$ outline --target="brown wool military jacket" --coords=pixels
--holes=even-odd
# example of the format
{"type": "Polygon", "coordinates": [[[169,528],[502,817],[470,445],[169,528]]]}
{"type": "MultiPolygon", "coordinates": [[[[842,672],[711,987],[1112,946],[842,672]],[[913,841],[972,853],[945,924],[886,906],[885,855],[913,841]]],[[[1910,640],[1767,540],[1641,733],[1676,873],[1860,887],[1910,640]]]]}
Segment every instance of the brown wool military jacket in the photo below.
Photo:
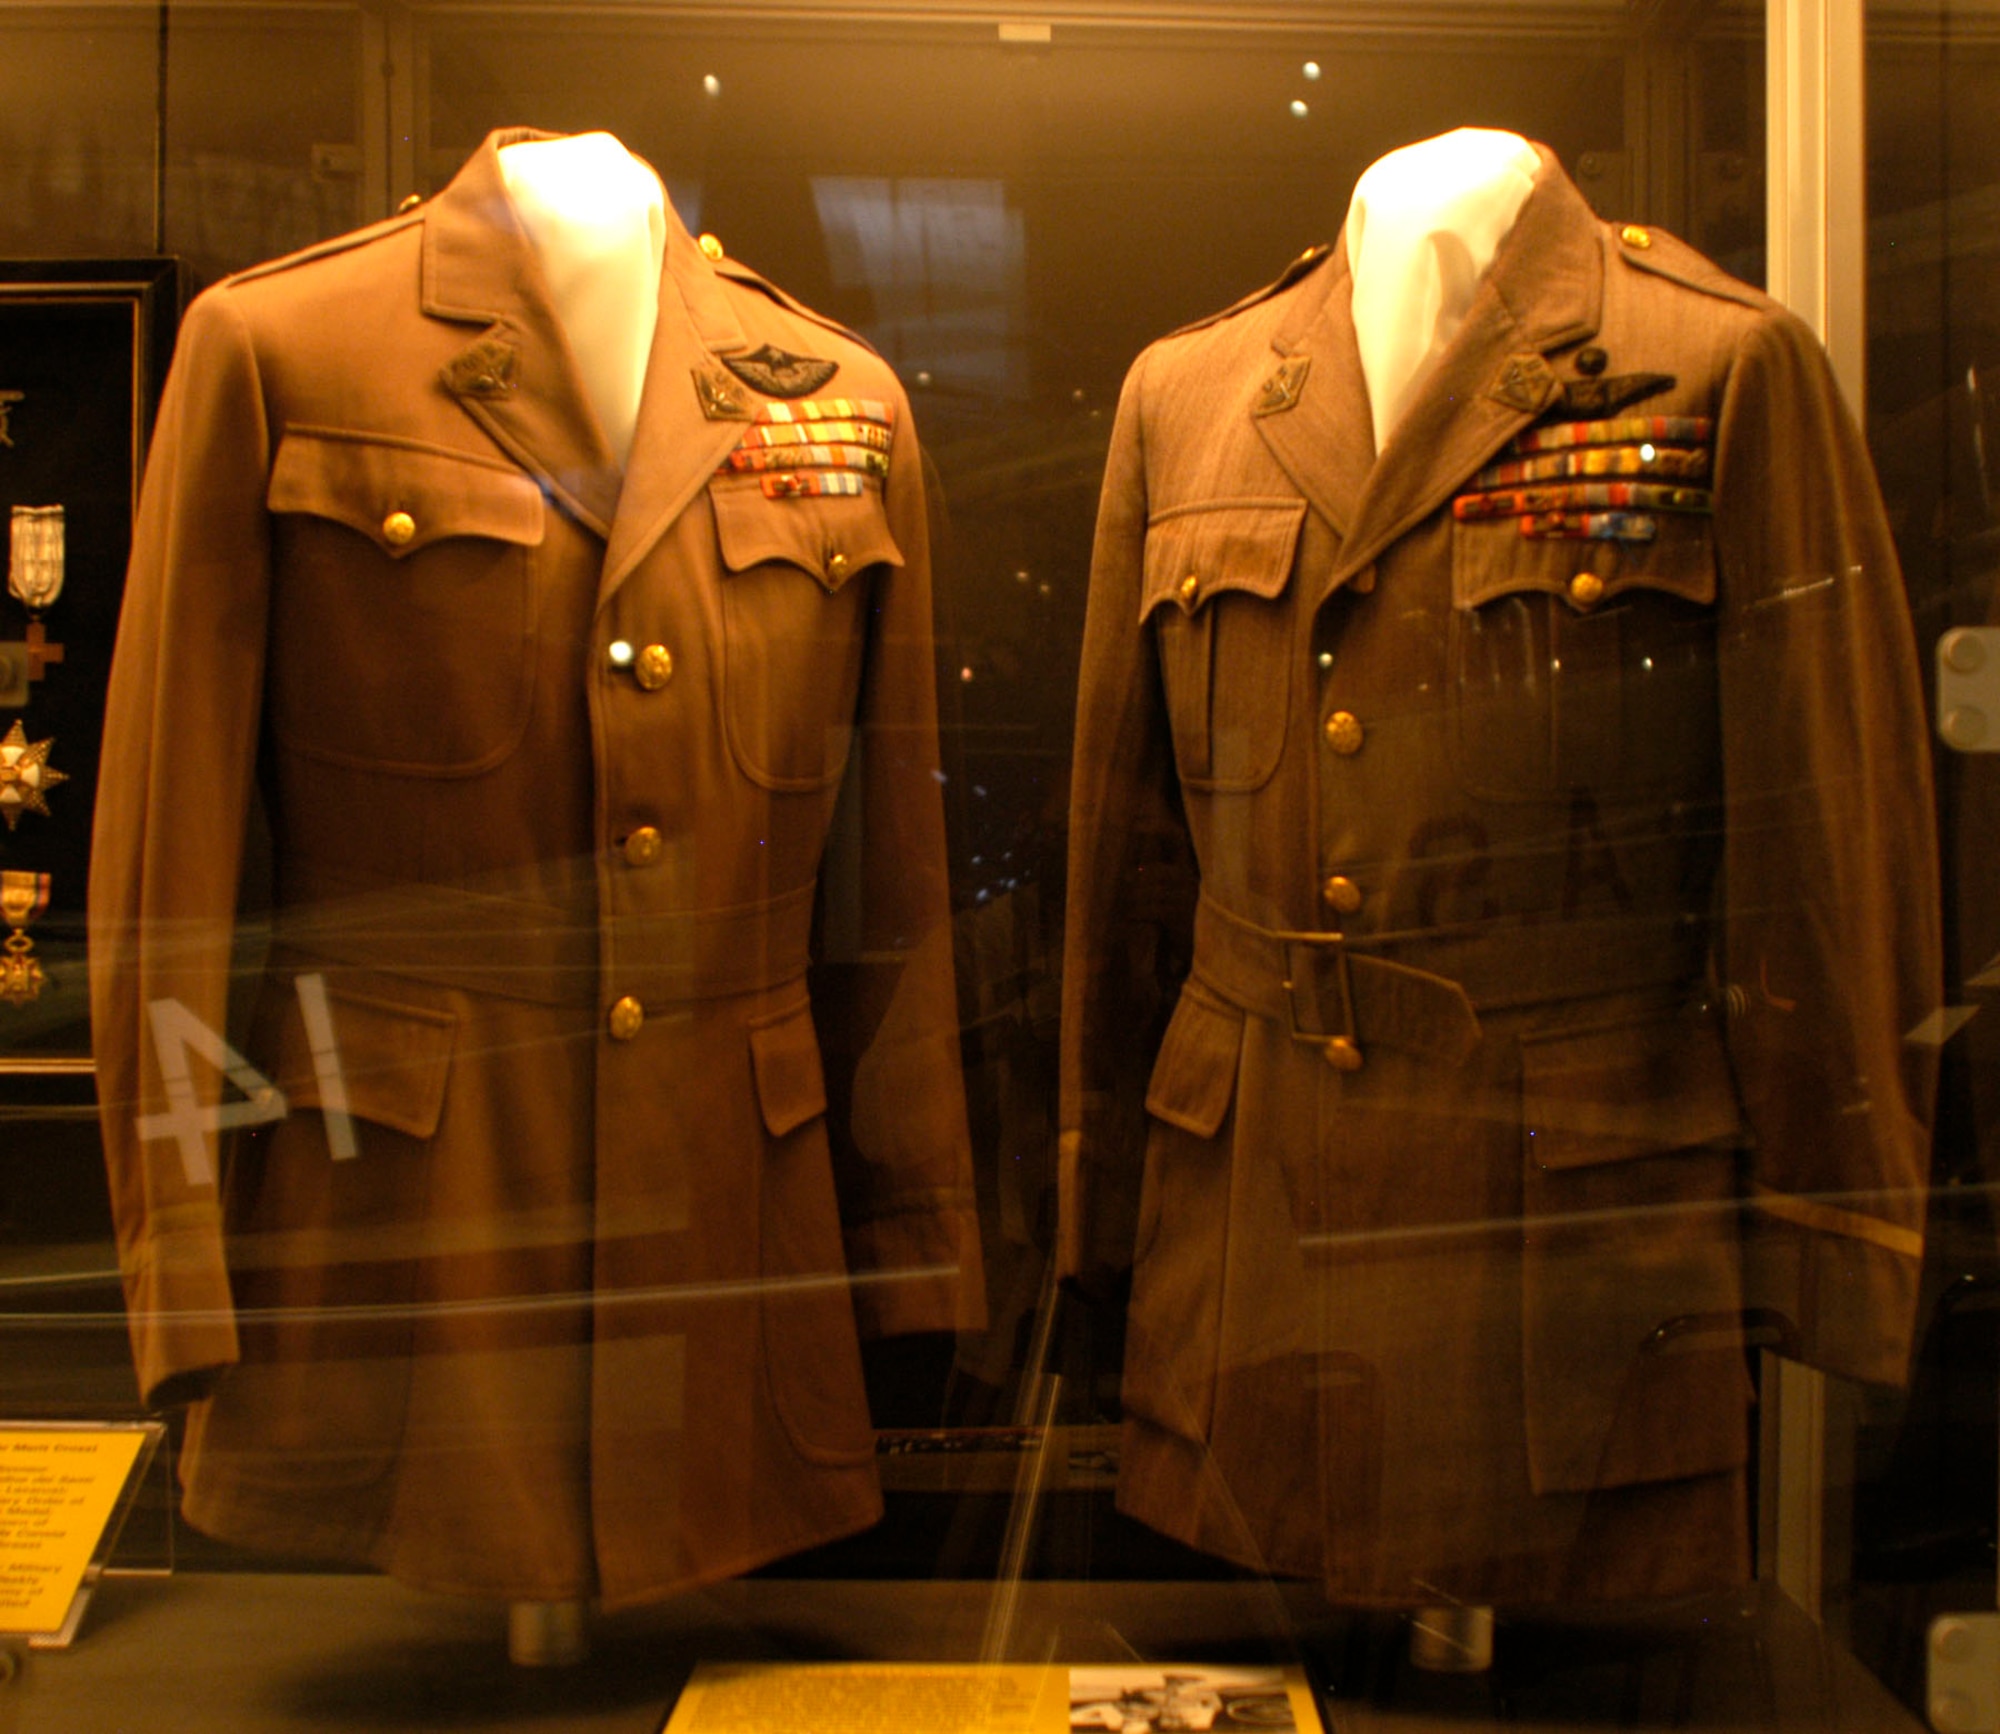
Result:
{"type": "Polygon", "coordinates": [[[1354,336],[1344,246],[1309,255],[1270,291],[1147,350],[1124,388],[1096,538],[1075,756],[1062,1098],[1063,1261],[1069,1272],[1132,1264],[1121,1504],[1158,1529],[1251,1566],[1316,1576],[1352,1600],[1503,1602],[1689,1592],[1746,1572],[1747,1343],[1771,1342],[1839,1374],[1891,1382],[1903,1375],[1918,1271],[1930,1088],[1923,1050],[1904,1039],[1936,1005],[1939,932],[1926,728],[1899,576],[1869,465],[1818,346],[1798,320],[1661,231],[1600,223],[1546,151],[1537,183],[1450,348],[1377,459],[1354,336]]]}
{"type": "Polygon", "coordinates": [[[195,1398],[183,1467],[189,1518],[233,1541],[372,1563],[435,1588],[520,1598],[653,1597],[867,1525],[880,1509],[856,1333],[952,1328],[983,1308],[953,999],[935,734],[929,577],[919,452],[896,379],[871,350],[670,225],[637,438],[622,474],[607,450],[498,171],[496,134],[427,206],[223,283],[191,307],[158,422],[113,675],[92,883],[94,1024],[112,1192],[140,1382],[151,1401],[195,1398]],[[247,1035],[223,1036],[253,786],[273,848],[273,912],[247,1035]],[[814,415],[850,447],[839,470],[785,442],[814,415]]]}

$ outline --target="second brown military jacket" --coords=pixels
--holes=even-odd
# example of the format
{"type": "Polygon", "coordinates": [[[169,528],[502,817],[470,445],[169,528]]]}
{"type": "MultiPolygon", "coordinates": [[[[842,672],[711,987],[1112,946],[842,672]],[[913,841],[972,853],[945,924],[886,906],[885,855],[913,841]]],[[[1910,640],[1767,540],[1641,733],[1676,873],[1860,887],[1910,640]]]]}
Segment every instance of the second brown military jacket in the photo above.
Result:
{"type": "Polygon", "coordinates": [[[1929,1071],[1910,1034],[1935,1006],[1938,924],[1926,736],[1903,592],[1868,462],[1818,346],[1798,320],[1660,231],[1601,223],[1549,154],[1454,341],[1376,457],[1342,247],[1308,258],[1268,293],[1146,351],[1125,385],[1097,529],[1076,742],[1062,1100],[1063,1262],[1072,1273],[1132,1265],[1120,1504],[1153,1526],[1251,1567],[1318,1576],[1347,1600],[1500,1602],[1677,1593],[1733,1581],[1747,1570],[1748,1344],[1771,1343],[1843,1375],[1893,1381],[1903,1374],[1919,1259],[1929,1071]]]}
{"type": "Polygon", "coordinates": [[[93,1017],[111,1191],[141,1388],[156,1402],[194,1399],[182,1468],[191,1521],[239,1543],[378,1565],[418,1585],[506,1598],[631,1601],[713,1578],[868,1524],[881,1509],[856,1336],[969,1323],[982,1307],[952,984],[934,717],[929,576],[920,460],[900,387],[874,352],[688,236],[670,216],[656,330],[630,461],[610,457],[498,169],[496,134],[436,199],[398,219],[226,281],[196,301],[182,331],[148,472],[112,680],[91,886],[93,1017]],[[271,842],[270,920],[237,925],[247,822],[271,842]],[[233,944],[249,1020],[228,1022],[233,944]]]}

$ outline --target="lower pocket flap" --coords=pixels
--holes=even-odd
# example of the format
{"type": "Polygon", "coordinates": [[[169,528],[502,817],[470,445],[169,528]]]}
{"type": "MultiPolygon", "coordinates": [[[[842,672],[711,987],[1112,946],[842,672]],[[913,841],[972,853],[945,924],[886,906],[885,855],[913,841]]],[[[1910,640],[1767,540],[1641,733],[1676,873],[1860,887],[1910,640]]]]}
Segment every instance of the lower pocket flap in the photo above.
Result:
{"type": "Polygon", "coordinates": [[[404,998],[399,985],[377,986],[384,978],[372,977],[365,988],[327,975],[307,973],[292,980],[287,1004],[279,1010],[273,1075],[292,1107],[339,1111],[417,1138],[430,1139],[438,1128],[455,1044],[457,1017],[446,1002],[418,999],[416,987],[404,998]]]}
{"type": "Polygon", "coordinates": [[[1657,1016],[1643,1020],[1526,1039],[1523,1044],[1523,1120],[1528,1158],[1545,1171],[1621,1161],[1681,1149],[1710,1148],[1739,1140],[1743,1124],[1734,1082],[1719,1033],[1711,1022],[1691,1017],[1657,1016]]]}
{"type": "Polygon", "coordinates": [[[1243,1034],[1243,1014],[1189,991],[1184,991],[1168,1028],[1151,1079],[1145,1106],[1154,1117],[1204,1138],[1215,1137],[1228,1111],[1237,1077],[1243,1034]]]}
{"type": "Polygon", "coordinates": [[[760,1108],[767,1130],[778,1138],[826,1112],[827,1100],[818,1040],[809,1007],[802,1005],[777,1020],[750,1030],[750,1045],[760,1108]]]}

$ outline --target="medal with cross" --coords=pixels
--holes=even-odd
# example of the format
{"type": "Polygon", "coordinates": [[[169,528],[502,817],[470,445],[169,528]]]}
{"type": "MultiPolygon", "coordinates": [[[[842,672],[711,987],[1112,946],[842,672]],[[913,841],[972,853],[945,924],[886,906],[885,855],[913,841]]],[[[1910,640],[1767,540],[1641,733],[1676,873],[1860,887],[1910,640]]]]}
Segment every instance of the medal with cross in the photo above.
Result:
{"type": "Polygon", "coordinates": [[[15,505],[11,512],[8,581],[9,593],[29,610],[31,618],[22,641],[0,642],[0,707],[19,708],[28,702],[30,685],[43,679],[49,666],[64,661],[64,646],[50,639],[39,616],[60,597],[65,581],[65,511],[61,505],[37,507],[15,505]]]}

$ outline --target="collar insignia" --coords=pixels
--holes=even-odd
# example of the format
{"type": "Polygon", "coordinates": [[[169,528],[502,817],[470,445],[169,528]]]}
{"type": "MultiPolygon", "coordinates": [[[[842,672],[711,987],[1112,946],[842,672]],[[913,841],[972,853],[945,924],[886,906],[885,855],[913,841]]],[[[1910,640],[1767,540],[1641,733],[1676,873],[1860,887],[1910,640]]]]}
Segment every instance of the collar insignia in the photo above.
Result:
{"type": "Polygon", "coordinates": [[[767,397],[782,399],[803,398],[826,384],[839,369],[837,361],[792,354],[767,343],[748,355],[722,357],[724,366],[739,379],[767,397]]]}
{"type": "Polygon", "coordinates": [[[1551,407],[1557,413],[1586,417],[1606,417],[1625,407],[1673,388],[1678,380],[1671,374],[1648,373],[1563,381],[1559,402],[1551,407]]]}
{"type": "Polygon", "coordinates": [[[691,370],[693,381],[704,415],[711,421],[752,421],[754,412],[740,385],[729,373],[720,368],[697,366],[691,370]]]}
{"type": "Polygon", "coordinates": [[[1260,388],[1253,410],[1253,416],[1261,417],[1288,411],[1298,403],[1310,368],[1310,356],[1299,356],[1285,360],[1260,388]]]}
{"type": "Polygon", "coordinates": [[[1509,357],[1500,374],[1489,388],[1487,395],[1511,409],[1525,413],[1538,413],[1560,390],[1555,373],[1543,356],[1535,352],[1522,352],[1509,357]]]}
{"type": "Polygon", "coordinates": [[[490,338],[481,338],[446,364],[441,374],[444,385],[456,395],[492,399],[510,396],[517,382],[518,350],[511,342],[490,338]]]}

